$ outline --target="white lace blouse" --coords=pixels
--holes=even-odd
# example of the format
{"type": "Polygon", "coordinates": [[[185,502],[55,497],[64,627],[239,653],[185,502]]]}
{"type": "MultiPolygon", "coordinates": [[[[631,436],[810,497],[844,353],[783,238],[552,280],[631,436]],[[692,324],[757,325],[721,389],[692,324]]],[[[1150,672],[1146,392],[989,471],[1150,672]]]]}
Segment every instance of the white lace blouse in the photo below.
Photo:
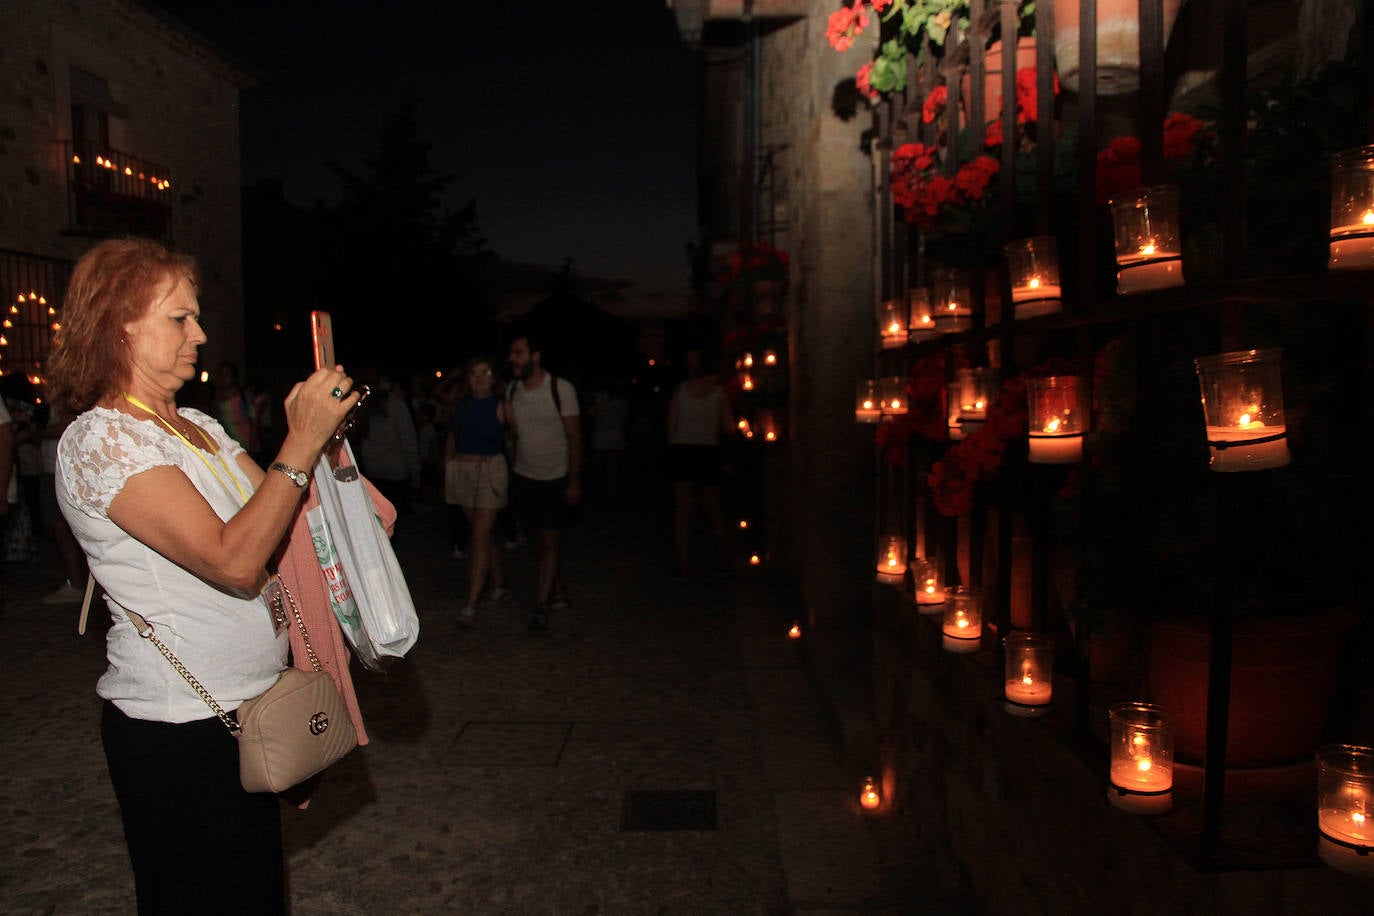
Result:
{"type": "Polygon", "coordinates": [[[125,532],[108,518],[108,507],[131,477],[158,466],[175,466],[185,473],[222,520],[230,519],[243,504],[225,469],[249,495],[254,490],[235,460],[243,450],[210,416],[190,408],[179,413],[207,431],[220,450],[223,466],[211,454],[201,452],[224,480],[218,480],[193,448],[152,420],[144,420],[98,406],[80,415],[65,431],[59,443],[55,486],[62,511],[87,557],[92,572],[108,600],[113,623],[107,637],[108,668],[97,684],[97,692],[132,718],[178,723],[205,718],[213,713],[151,643],[140,636],[119,606],[132,608],[153,624],[160,638],[227,711],[270,687],[286,663],[286,633],[276,634],[270,613],[261,598],[244,599],[227,593],[167,559],[125,532]]]}

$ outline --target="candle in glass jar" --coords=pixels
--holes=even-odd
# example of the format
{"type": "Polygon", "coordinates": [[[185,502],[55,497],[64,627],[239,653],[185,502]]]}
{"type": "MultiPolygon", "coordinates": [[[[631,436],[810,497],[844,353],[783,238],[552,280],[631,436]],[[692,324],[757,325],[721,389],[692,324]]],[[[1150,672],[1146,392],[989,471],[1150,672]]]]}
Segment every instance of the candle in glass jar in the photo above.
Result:
{"type": "Polygon", "coordinates": [[[1052,683],[1054,656],[1053,639],[1046,634],[1023,631],[1012,631],[1005,639],[1004,687],[1005,707],[1011,714],[1024,717],[1040,716],[1046,713],[1052,698],[1052,683]]]}
{"type": "Polygon", "coordinates": [[[918,557],[913,561],[912,568],[915,600],[920,614],[942,614],[947,592],[942,584],[938,561],[932,557],[918,557]]]}
{"type": "Polygon", "coordinates": [[[1144,703],[1117,703],[1108,711],[1111,722],[1109,783],[1108,798],[1115,807],[1135,814],[1150,815],[1164,814],[1172,808],[1173,758],[1173,717],[1159,707],[1144,703]]]}
{"type": "Polygon", "coordinates": [[[981,597],[977,592],[960,586],[948,592],[942,620],[942,646],[947,651],[962,654],[977,653],[981,647],[982,623],[981,597]]]}
{"type": "Polygon", "coordinates": [[[882,577],[904,577],[907,570],[906,553],[906,540],[900,536],[892,536],[885,539],[878,556],[877,571],[882,577]]]}
{"type": "Polygon", "coordinates": [[[881,419],[882,412],[878,402],[875,383],[872,379],[858,382],[857,389],[855,420],[862,423],[878,423],[881,419]]]}
{"type": "Polygon", "coordinates": [[[1374,877],[1374,808],[1374,749],[1352,745],[1330,745],[1318,749],[1316,756],[1318,769],[1317,790],[1317,815],[1319,831],[1318,856],[1331,867],[1362,877],[1374,877]]]}
{"type": "Polygon", "coordinates": [[[881,336],[881,344],[883,349],[890,349],[900,347],[906,344],[908,337],[908,329],[902,324],[893,319],[883,328],[881,336]]]}
{"type": "Polygon", "coordinates": [[[1121,255],[1117,256],[1118,272],[1118,293],[1130,294],[1178,286],[1184,283],[1181,254],[1176,251],[1156,250],[1155,245],[1145,244],[1136,255],[1121,255]]]}

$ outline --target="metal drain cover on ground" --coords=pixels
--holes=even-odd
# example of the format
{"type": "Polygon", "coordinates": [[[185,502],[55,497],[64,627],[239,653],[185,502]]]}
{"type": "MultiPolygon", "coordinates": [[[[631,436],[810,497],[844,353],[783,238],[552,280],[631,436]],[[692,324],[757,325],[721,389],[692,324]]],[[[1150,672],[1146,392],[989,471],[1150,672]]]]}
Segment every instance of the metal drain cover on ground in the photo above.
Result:
{"type": "Polygon", "coordinates": [[[717,830],[716,795],[714,790],[702,791],[627,791],[624,796],[621,831],[660,831],[717,830]]]}
{"type": "Polygon", "coordinates": [[[467,722],[441,758],[441,766],[456,766],[551,767],[557,765],[573,724],[566,722],[467,722]]]}

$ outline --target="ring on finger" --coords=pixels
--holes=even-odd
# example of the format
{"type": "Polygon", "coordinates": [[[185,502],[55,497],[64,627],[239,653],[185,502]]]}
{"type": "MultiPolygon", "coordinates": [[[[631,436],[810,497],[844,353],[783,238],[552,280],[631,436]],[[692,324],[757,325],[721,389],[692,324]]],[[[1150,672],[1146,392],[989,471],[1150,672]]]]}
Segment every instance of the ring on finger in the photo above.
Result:
{"type": "Polygon", "coordinates": [[[334,387],[330,393],[333,398],[337,400],[342,399],[344,393],[341,387],[334,387]]]}

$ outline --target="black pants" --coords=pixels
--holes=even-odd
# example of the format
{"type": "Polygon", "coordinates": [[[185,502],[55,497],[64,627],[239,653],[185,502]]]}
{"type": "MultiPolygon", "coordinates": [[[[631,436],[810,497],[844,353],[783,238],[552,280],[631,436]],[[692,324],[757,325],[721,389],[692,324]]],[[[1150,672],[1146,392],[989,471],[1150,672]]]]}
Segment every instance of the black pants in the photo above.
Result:
{"type": "Polygon", "coordinates": [[[111,778],[120,809],[133,868],[140,914],[285,913],[284,866],[278,797],[270,793],[247,794],[239,783],[237,743],[217,717],[179,724],[132,719],[106,701],[102,715],[102,739],[111,778]]]}

